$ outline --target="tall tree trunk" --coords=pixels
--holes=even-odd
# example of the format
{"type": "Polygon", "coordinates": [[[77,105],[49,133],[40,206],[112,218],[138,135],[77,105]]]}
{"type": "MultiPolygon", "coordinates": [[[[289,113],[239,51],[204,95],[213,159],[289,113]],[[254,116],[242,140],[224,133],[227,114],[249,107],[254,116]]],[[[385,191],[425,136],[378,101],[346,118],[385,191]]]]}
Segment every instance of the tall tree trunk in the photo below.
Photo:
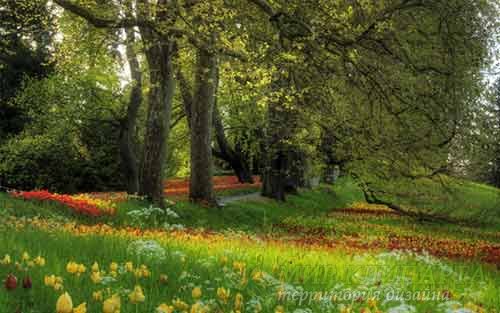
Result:
{"type": "Polygon", "coordinates": [[[332,135],[332,130],[326,127],[322,127],[321,132],[321,145],[319,149],[322,153],[323,159],[325,165],[323,173],[323,181],[328,184],[334,184],[336,180],[338,173],[339,162],[336,156],[334,144],[335,144],[335,138],[333,134],[332,135]]]}
{"type": "MultiPolygon", "coordinates": [[[[280,201],[285,201],[285,195],[287,187],[288,177],[290,163],[290,140],[292,139],[297,127],[296,123],[297,121],[296,116],[297,112],[287,104],[288,101],[286,95],[287,91],[290,90],[293,84],[293,72],[291,66],[287,64],[278,64],[278,70],[273,79],[272,89],[278,96],[268,104],[265,154],[266,154],[266,163],[263,170],[263,182],[262,195],[280,201]]],[[[291,43],[286,39],[281,37],[276,51],[285,51],[291,43]]]]}
{"type": "Polygon", "coordinates": [[[496,143],[496,155],[494,160],[493,171],[493,184],[498,188],[500,188],[500,141],[496,143]]]}
{"type": "Polygon", "coordinates": [[[203,49],[198,49],[197,54],[197,64],[195,82],[195,94],[190,113],[191,154],[190,165],[190,192],[189,196],[192,201],[212,205],[216,204],[213,188],[213,172],[211,138],[213,114],[213,107],[215,102],[215,98],[217,78],[217,55],[203,49]]]}
{"type": "Polygon", "coordinates": [[[145,41],[146,48],[145,52],[149,67],[150,88],[148,96],[148,108],[143,151],[141,162],[140,181],[139,193],[147,198],[160,207],[164,207],[163,183],[165,159],[166,158],[167,140],[170,128],[170,120],[172,104],[175,87],[172,62],[175,47],[173,43],[160,40],[149,30],[142,29],[141,34],[145,41]]]}
{"type": "Polygon", "coordinates": [[[134,194],[139,191],[139,175],[137,153],[137,143],[135,135],[136,131],[136,124],[138,112],[142,101],[142,75],[137,55],[134,49],[135,37],[133,30],[127,28],[126,33],[127,38],[126,53],[132,80],[132,87],[128,104],[126,117],[121,121],[120,140],[120,148],[121,160],[127,185],[127,193],[134,194]]]}
{"type": "Polygon", "coordinates": [[[262,195],[279,201],[286,201],[285,191],[286,193],[288,155],[285,148],[286,126],[282,105],[279,101],[269,104],[268,113],[268,121],[266,139],[266,163],[263,172],[263,178],[262,195]]]}
{"type": "MultiPolygon", "coordinates": [[[[224,127],[220,113],[217,106],[218,69],[217,69],[215,87],[215,97],[213,107],[213,123],[215,139],[219,149],[212,149],[212,155],[228,163],[232,168],[240,183],[253,183],[250,167],[242,150],[237,147],[233,149],[228,142],[224,131],[224,127]]],[[[191,89],[187,80],[180,70],[177,73],[177,77],[179,82],[184,106],[184,110],[186,114],[189,128],[191,128],[191,113],[194,101],[191,89]]]]}

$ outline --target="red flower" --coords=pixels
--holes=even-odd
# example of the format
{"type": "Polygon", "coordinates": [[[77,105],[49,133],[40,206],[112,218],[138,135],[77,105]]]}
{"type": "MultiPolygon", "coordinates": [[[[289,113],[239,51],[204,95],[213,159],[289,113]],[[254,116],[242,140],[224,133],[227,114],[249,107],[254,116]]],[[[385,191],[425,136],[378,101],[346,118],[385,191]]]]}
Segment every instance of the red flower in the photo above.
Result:
{"type": "Polygon", "coordinates": [[[22,198],[28,200],[53,201],[58,202],[72,209],[76,213],[88,215],[94,217],[100,216],[102,214],[98,207],[91,203],[85,200],[74,200],[70,195],[65,195],[53,194],[46,190],[39,190],[37,191],[28,191],[12,192],[11,194],[15,197],[22,198]]]}
{"type": "Polygon", "coordinates": [[[27,277],[24,277],[23,281],[22,286],[24,289],[31,289],[32,287],[32,281],[30,277],[29,276],[25,276],[27,277]]]}
{"type": "Polygon", "coordinates": [[[6,279],[4,285],[7,290],[13,290],[17,288],[17,279],[13,274],[9,274],[6,279]]]}

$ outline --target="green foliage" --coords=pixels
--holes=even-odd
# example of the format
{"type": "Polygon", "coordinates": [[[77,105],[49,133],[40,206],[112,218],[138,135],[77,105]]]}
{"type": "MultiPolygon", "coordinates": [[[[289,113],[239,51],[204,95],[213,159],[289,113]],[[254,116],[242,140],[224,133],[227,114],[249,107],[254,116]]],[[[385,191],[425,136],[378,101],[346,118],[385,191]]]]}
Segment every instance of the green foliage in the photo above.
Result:
{"type": "Polygon", "coordinates": [[[47,0],[27,0],[23,1],[2,1],[0,15],[0,122],[0,143],[8,137],[20,133],[26,124],[31,121],[22,109],[12,104],[11,100],[22,87],[23,80],[27,78],[38,79],[44,77],[53,70],[53,66],[49,51],[51,47],[54,28],[52,12],[46,5],[47,0]]]}
{"type": "Polygon", "coordinates": [[[25,111],[31,122],[24,132],[8,141],[1,149],[0,157],[3,161],[0,172],[3,183],[13,188],[25,189],[44,188],[61,192],[74,192],[88,190],[105,190],[121,188],[121,177],[118,147],[119,125],[114,110],[118,110],[119,104],[104,82],[97,86],[95,76],[91,75],[78,77],[71,77],[59,75],[54,75],[42,80],[27,80],[23,89],[17,96],[14,103],[25,111]]]}
{"type": "Polygon", "coordinates": [[[46,189],[70,192],[76,192],[81,185],[78,175],[81,171],[81,165],[78,161],[79,157],[78,149],[67,135],[63,133],[57,134],[22,137],[17,137],[10,140],[0,148],[0,178],[3,185],[23,190],[40,189],[46,189]]]}

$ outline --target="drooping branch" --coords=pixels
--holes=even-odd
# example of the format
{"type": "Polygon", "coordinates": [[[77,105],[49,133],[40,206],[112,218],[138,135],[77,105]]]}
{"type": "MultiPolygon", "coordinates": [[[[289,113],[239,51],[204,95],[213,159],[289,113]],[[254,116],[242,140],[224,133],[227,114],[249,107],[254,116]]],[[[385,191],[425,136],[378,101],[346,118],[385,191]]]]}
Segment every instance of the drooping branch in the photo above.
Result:
{"type": "Polygon", "coordinates": [[[362,180],[359,184],[364,195],[366,202],[370,204],[384,205],[396,212],[402,215],[417,219],[417,220],[429,222],[440,222],[456,224],[462,222],[447,216],[432,214],[423,212],[413,211],[407,209],[388,200],[382,199],[377,196],[377,193],[386,193],[380,190],[376,190],[370,186],[370,184],[363,181],[362,180]]]}
{"type": "Polygon", "coordinates": [[[154,27],[151,21],[147,20],[130,17],[118,18],[111,18],[99,16],[90,10],[82,6],[76,4],[72,1],[66,0],[55,0],[53,1],[63,8],[83,18],[95,27],[100,28],[127,28],[139,26],[140,27],[145,27],[154,28],[154,27]]]}
{"type": "Polygon", "coordinates": [[[272,6],[271,7],[270,3],[265,0],[249,0],[250,2],[255,4],[256,5],[269,16],[274,16],[276,13],[272,6]]]}

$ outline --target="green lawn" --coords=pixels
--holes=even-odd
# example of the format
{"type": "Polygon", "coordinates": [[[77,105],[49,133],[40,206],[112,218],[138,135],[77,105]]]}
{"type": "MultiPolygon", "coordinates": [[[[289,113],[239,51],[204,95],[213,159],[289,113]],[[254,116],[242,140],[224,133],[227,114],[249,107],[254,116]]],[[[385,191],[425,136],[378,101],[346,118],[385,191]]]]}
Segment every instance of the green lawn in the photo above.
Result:
{"type": "MultiPolygon", "coordinates": [[[[185,309],[179,301],[175,312],[196,311],[195,303],[216,312],[253,312],[261,306],[261,312],[358,312],[414,312],[451,312],[455,309],[468,308],[470,312],[482,312],[480,306],[491,313],[500,306],[500,270],[494,265],[500,262],[500,233],[495,222],[496,211],[485,213],[498,190],[485,186],[469,183],[454,185],[464,193],[442,207],[440,200],[431,196],[439,213],[450,212],[461,218],[474,217],[475,221],[481,219],[481,226],[421,222],[408,217],[394,215],[362,203],[364,197],[352,179],[341,179],[335,187],[326,186],[292,195],[283,203],[267,200],[235,202],[218,209],[201,207],[182,201],[170,205],[179,217],[154,214],[148,217],[134,218],[128,213],[148,206],[143,201],[131,200],[118,204],[118,214],[112,217],[91,218],[74,215],[62,206],[49,203],[15,199],[0,193],[0,217],[4,221],[0,226],[0,258],[7,253],[13,258],[11,264],[0,266],[0,278],[12,273],[21,281],[26,275],[32,278],[33,286],[30,290],[0,291],[0,307],[14,313],[22,305],[24,312],[55,312],[55,303],[61,292],[44,285],[44,276],[54,274],[63,278],[63,289],[72,296],[74,304],[86,302],[88,312],[102,312],[102,301],[93,300],[93,292],[102,291],[105,299],[116,293],[121,296],[121,313],[152,312],[162,303],[170,305],[177,298],[188,304],[185,309]],[[151,273],[150,277],[138,277],[126,270],[125,263],[131,261],[136,269],[143,263],[151,273]],[[145,302],[133,305],[127,297],[136,285],[140,285],[146,297],[145,302]],[[41,254],[47,261],[45,266],[29,266],[29,260],[21,261],[21,256],[26,250],[33,258],[41,254]],[[85,264],[86,272],[78,276],[67,272],[66,266],[69,261],[85,264]],[[91,279],[91,265],[98,262],[103,281],[95,284],[91,279]],[[482,199],[466,210],[459,207],[461,198],[482,199]],[[183,225],[184,229],[172,231],[163,228],[165,223],[183,225]],[[118,263],[117,277],[111,277],[110,262],[118,263]],[[202,295],[198,300],[191,296],[194,287],[201,287],[202,295]],[[218,288],[231,291],[227,300],[222,290],[218,288]],[[365,207],[375,212],[355,211],[365,207]],[[436,300],[423,301],[428,295],[436,300]]],[[[418,192],[407,188],[406,195],[418,192]]],[[[430,184],[421,188],[428,191],[430,184]]]]}

